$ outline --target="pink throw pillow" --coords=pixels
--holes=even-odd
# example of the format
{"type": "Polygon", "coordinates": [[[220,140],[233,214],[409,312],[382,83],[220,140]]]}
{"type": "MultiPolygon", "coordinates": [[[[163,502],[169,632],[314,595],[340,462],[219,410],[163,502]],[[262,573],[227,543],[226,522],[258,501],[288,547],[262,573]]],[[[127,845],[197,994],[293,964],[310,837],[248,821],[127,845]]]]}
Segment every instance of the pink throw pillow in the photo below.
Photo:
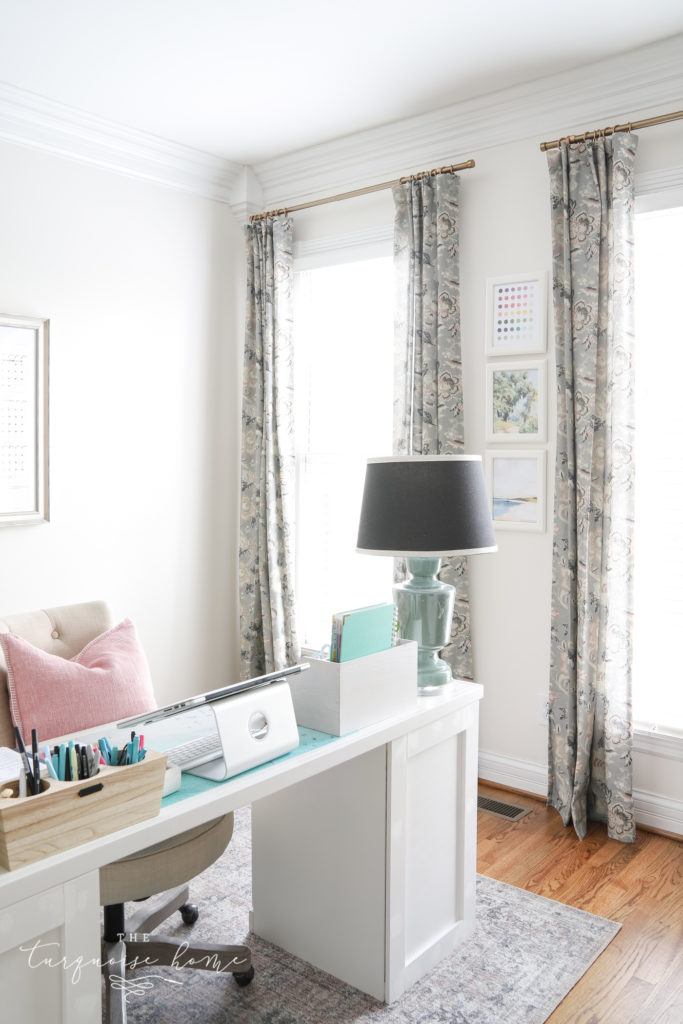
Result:
{"type": "Polygon", "coordinates": [[[44,652],[17,635],[10,633],[0,633],[0,640],[6,659],[11,714],[14,724],[19,726],[26,741],[34,727],[38,731],[39,742],[148,711],[156,707],[148,664],[131,619],[126,619],[117,626],[95,638],[75,657],[67,659],[44,652]]]}

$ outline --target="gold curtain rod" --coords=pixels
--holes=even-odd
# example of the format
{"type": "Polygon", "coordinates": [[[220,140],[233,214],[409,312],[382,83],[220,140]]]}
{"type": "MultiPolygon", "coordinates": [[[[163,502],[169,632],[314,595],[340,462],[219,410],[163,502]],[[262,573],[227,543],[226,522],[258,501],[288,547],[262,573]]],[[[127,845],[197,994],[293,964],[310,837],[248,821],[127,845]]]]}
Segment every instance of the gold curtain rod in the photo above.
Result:
{"type": "Polygon", "coordinates": [[[613,135],[618,132],[627,132],[677,120],[683,119],[683,110],[673,113],[645,119],[624,124],[592,131],[588,131],[578,135],[566,136],[556,140],[540,143],[541,152],[560,147],[563,142],[570,144],[613,135]]]}
{"type": "Polygon", "coordinates": [[[366,187],[324,198],[250,216],[250,222],[257,221],[268,217],[281,215],[363,195],[390,188],[397,184],[401,184],[406,182],[444,173],[451,173],[461,170],[475,167],[475,161],[471,159],[461,163],[434,169],[371,186],[366,187]]]}

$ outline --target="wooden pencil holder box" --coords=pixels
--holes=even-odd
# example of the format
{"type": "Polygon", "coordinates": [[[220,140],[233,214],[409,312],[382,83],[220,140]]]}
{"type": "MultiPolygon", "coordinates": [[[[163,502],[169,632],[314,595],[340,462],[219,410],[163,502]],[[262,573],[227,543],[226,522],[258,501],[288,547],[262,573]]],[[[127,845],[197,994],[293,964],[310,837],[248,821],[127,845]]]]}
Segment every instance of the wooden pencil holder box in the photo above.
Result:
{"type": "MultiPolygon", "coordinates": [[[[72,782],[60,782],[41,775],[41,793],[27,797],[0,798],[0,865],[6,869],[13,870],[155,816],[159,814],[167,755],[148,750],[144,759],[136,764],[118,767],[101,766],[97,775],[89,779],[72,782]]],[[[18,791],[18,780],[0,787],[18,791]]]]}
{"type": "Polygon", "coordinates": [[[340,736],[399,714],[414,709],[417,699],[417,645],[415,641],[398,640],[397,645],[387,650],[341,663],[306,657],[310,669],[289,680],[298,725],[340,736]]]}

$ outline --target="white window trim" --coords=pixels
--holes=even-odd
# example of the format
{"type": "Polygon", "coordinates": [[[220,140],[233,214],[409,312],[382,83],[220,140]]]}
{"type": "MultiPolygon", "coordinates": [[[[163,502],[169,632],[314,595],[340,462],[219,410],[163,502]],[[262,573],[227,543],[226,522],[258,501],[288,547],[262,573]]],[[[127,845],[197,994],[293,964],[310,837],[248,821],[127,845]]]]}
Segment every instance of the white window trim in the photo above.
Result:
{"type": "Polygon", "coordinates": [[[671,208],[683,205],[683,165],[677,166],[656,171],[638,173],[635,177],[635,208],[637,213],[642,213],[671,208]]]}
{"type": "Polygon", "coordinates": [[[295,271],[302,271],[338,264],[389,256],[393,249],[393,225],[381,225],[381,226],[338,235],[309,240],[295,241],[293,251],[295,271]]]}
{"type": "MultiPolygon", "coordinates": [[[[637,173],[635,177],[635,205],[636,213],[643,213],[683,206],[683,164],[657,171],[637,173]]],[[[683,737],[678,734],[663,732],[658,727],[635,723],[633,731],[633,748],[635,752],[644,753],[676,761],[683,761],[683,737]]]]}
{"type": "Polygon", "coordinates": [[[633,736],[633,750],[638,752],[666,758],[667,760],[683,762],[683,736],[662,732],[655,727],[635,726],[633,736]]]}

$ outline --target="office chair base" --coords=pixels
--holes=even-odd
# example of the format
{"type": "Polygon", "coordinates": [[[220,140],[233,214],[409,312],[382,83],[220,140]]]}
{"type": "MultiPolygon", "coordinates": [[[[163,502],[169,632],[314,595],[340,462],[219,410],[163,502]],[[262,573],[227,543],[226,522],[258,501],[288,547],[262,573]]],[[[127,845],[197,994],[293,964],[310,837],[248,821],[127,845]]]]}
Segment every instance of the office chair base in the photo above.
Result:
{"type": "Polygon", "coordinates": [[[250,950],[245,945],[232,946],[199,942],[190,944],[181,939],[172,939],[152,934],[153,930],[178,909],[186,924],[193,924],[199,916],[198,907],[188,902],[189,886],[180,886],[173,890],[151,897],[125,921],[123,904],[104,907],[104,933],[102,947],[102,960],[105,983],[106,1013],[107,1024],[126,1024],[126,974],[138,968],[170,966],[178,970],[187,968],[209,970],[215,973],[231,973],[239,986],[243,987],[249,984],[254,976],[250,950]]]}

